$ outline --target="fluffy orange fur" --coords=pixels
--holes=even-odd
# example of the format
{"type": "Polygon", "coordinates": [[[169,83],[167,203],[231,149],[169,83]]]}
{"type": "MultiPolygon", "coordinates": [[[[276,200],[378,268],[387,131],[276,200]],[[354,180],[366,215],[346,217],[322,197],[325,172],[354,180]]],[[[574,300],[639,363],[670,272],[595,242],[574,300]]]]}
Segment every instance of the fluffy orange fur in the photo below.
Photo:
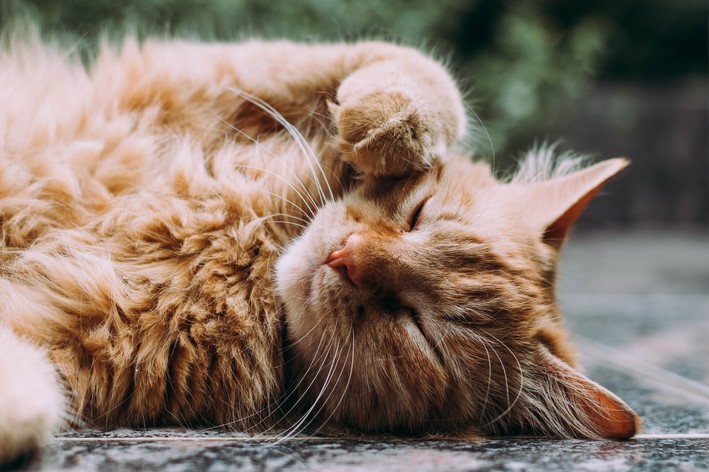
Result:
{"type": "Polygon", "coordinates": [[[459,89],[441,65],[414,49],[378,42],[320,45],[254,41],[240,44],[201,44],[177,41],[136,43],[128,41],[119,49],[104,47],[89,68],[51,47],[25,43],[8,45],[0,56],[0,335],[14,340],[0,345],[0,462],[37,448],[60,424],[87,423],[103,427],[175,424],[223,426],[246,431],[265,431],[279,424],[297,430],[315,422],[362,432],[439,433],[467,436],[524,432],[557,436],[626,438],[636,433],[637,417],[622,401],[577,372],[554,296],[554,274],[561,241],[589,198],[626,163],[616,159],[574,172],[556,172],[534,181],[552,167],[534,152],[526,165],[540,167],[506,183],[495,180],[486,164],[474,164],[455,150],[467,127],[459,89]],[[48,390],[45,409],[17,400],[9,386],[48,390]],[[25,350],[42,380],[26,379],[8,366],[25,350]],[[17,440],[21,427],[32,433],[17,440]]]}

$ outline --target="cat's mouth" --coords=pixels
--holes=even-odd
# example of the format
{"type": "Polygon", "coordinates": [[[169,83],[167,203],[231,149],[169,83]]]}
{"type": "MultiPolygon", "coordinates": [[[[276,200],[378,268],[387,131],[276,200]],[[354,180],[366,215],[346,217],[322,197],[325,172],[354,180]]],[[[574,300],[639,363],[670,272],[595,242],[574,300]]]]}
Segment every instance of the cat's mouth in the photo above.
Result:
{"type": "Polygon", "coordinates": [[[440,348],[441,340],[437,340],[433,335],[430,328],[425,319],[425,316],[415,309],[413,304],[408,304],[401,299],[393,296],[383,296],[379,304],[382,308],[384,312],[383,316],[391,315],[396,316],[400,316],[406,319],[414,329],[410,335],[416,344],[423,344],[419,347],[426,351],[438,360],[441,366],[444,366],[444,358],[440,348]]]}

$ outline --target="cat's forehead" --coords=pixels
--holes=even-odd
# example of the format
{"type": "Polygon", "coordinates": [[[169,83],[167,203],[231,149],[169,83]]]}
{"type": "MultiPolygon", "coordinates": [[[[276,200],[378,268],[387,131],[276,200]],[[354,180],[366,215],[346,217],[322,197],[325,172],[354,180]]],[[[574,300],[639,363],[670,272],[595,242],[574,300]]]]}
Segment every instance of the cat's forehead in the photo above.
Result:
{"type": "Polygon", "coordinates": [[[464,161],[458,161],[446,166],[437,183],[430,202],[429,214],[436,240],[454,242],[459,251],[465,251],[472,255],[481,254],[498,254],[513,258],[534,258],[537,247],[534,230],[526,224],[520,216],[525,210],[526,202],[511,191],[509,184],[498,181],[492,174],[489,165],[464,161]]]}
{"type": "Polygon", "coordinates": [[[509,221],[508,207],[500,196],[504,194],[504,185],[493,177],[489,166],[485,163],[475,163],[467,161],[453,161],[444,166],[436,182],[435,191],[435,206],[442,212],[450,213],[453,209],[461,220],[477,226],[485,222],[489,224],[505,223],[509,221]]]}
{"type": "Polygon", "coordinates": [[[487,241],[497,242],[518,236],[520,232],[515,215],[519,205],[510,205],[505,190],[506,184],[500,182],[493,177],[490,167],[487,163],[473,162],[465,158],[455,158],[437,163],[429,171],[404,178],[372,181],[366,182],[347,203],[348,211],[372,215],[370,223],[378,218],[397,220],[410,217],[418,206],[426,202],[422,218],[431,232],[440,232],[448,238],[461,243],[487,241]],[[372,213],[371,208],[377,209],[372,213]]]}

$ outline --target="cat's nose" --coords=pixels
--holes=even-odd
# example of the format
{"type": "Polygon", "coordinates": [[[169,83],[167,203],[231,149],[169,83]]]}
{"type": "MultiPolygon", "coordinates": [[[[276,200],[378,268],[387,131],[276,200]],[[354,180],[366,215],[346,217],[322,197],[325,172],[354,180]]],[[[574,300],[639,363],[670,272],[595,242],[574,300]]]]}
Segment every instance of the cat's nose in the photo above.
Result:
{"type": "Polygon", "coordinates": [[[363,236],[354,233],[347,238],[344,246],[341,249],[331,252],[325,262],[328,266],[339,272],[355,285],[359,285],[362,281],[361,249],[363,245],[363,236]]]}

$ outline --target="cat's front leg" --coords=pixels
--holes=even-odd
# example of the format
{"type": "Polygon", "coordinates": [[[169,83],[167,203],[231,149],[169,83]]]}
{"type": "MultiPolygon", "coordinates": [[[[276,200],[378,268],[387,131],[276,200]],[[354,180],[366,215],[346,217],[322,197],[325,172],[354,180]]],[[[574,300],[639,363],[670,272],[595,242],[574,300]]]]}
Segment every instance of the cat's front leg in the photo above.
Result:
{"type": "Polygon", "coordinates": [[[0,322],[0,467],[37,451],[49,440],[59,425],[64,415],[64,397],[55,372],[42,349],[17,336],[0,322]]]}
{"type": "MultiPolygon", "coordinates": [[[[337,92],[338,104],[331,106],[338,130],[338,144],[345,160],[351,162],[364,174],[376,177],[402,176],[431,168],[437,160],[444,159],[450,146],[463,137],[466,125],[462,99],[456,85],[442,66],[414,50],[399,47],[397,55],[373,63],[359,69],[343,81],[337,92]]],[[[377,43],[369,43],[369,47],[393,47],[377,43]]]]}

